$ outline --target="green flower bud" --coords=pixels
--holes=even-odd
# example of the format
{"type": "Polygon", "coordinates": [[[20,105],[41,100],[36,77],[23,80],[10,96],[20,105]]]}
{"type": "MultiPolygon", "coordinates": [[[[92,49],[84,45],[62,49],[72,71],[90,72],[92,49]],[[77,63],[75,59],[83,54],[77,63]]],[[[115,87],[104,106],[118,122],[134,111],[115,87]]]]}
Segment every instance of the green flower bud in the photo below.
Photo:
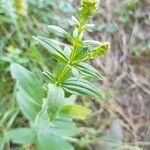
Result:
{"type": "Polygon", "coordinates": [[[93,59],[95,57],[102,55],[106,53],[106,51],[110,49],[110,44],[108,42],[105,42],[101,43],[98,47],[94,48],[94,50],[90,53],[88,54],[87,59],[93,59]]]}
{"type": "Polygon", "coordinates": [[[21,15],[26,16],[27,14],[27,4],[26,0],[14,0],[13,3],[17,13],[21,15]]]}
{"type": "Polygon", "coordinates": [[[92,16],[96,11],[98,7],[100,0],[82,0],[81,3],[82,1],[81,5],[82,3],[81,14],[81,20],[84,22],[86,22],[90,16],[92,16]]]}

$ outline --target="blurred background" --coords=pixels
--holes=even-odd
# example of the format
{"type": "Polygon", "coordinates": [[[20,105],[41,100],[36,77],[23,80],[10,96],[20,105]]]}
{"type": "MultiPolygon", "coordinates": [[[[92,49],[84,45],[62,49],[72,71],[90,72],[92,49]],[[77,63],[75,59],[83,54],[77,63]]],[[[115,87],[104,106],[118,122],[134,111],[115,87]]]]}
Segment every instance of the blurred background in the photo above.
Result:
{"type": "MultiPolygon", "coordinates": [[[[80,122],[78,121],[77,123],[81,130],[80,141],[78,144],[74,143],[76,150],[150,150],[150,65],[150,0],[101,0],[100,6],[94,18],[89,21],[95,24],[95,31],[85,34],[84,38],[89,40],[92,39],[100,41],[109,41],[111,44],[111,50],[104,56],[95,59],[89,62],[91,64],[101,72],[103,73],[104,77],[103,81],[97,81],[96,84],[101,88],[103,93],[105,96],[105,101],[100,104],[98,104],[84,97],[78,99],[78,102],[91,108],[94,112],[84,121],[80,122]]],[[[50,58],[42,47],[37,47],[35,42],[32,37],[34,35],[42,35],[50,37],[56,37],[47,30],[47,25],[51,24],[58,25],[65,29],[69,32],[71,28],[69,24],[69,19],[74,15],[80,7],[80,0],[0,0],[0,150],[4,143],[1,139],[1,135],[7,130],[15,127],[28,126],[28,121],[24,118],[16,104],[14,96],[14,82],[10,74],[10,63],[15,62],[21,64],[34,72],[39,73],[44,69],[51,70],[56,62],[50,58]]],[[[14,145],[11,143],[5,143],[5,150],[9,149],[16,150],[20,149],[18,145],[14,145]]],[[[33,147],[28,146],[26,147],[22,147],[21,149],[29,150],[33,147]]]]}

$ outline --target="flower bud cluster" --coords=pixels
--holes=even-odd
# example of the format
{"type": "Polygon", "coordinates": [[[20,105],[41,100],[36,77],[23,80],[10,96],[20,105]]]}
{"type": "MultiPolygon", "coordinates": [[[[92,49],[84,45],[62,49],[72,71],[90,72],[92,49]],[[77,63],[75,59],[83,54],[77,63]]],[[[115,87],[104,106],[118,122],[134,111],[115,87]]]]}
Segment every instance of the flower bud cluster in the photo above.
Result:
{"type": "Polygon", "coordinates": [[[81,11],[81,20],[84,22],[86,22],[90,16],[94,15],[94,14],[96,11],[98,7],[99,3],[100,0],[82,0],[81,2],[82,6],[81,11]]]}

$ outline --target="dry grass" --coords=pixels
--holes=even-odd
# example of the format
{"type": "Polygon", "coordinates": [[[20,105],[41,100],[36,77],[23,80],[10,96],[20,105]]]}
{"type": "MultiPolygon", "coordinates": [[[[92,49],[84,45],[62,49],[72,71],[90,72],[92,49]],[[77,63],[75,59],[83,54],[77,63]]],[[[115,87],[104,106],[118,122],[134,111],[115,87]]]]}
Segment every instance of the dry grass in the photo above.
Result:
{"type": "MultiPolygon", "coordinates": [[[[125,1],[111,0],[105,0],[107,1],[102,1],[99,15],[96,16],[96,20],[100,20],[107,25],[113,25],[116,31],[112,33],[111,32],[101,31],[100,34],[96,34],[96,39],[104,41],[110,41],[111,45],[111,50],[105,57],[96,59],[92,62],[95,67],[107,73],[103,82],[103,87],[107,92],[111,91],[111,98],[115,100],[115,102],[111,102],[102,106],[108,110],[112,110],[112,114],[116,116],[122,120],[122,127],[124,131],[123,138],[122,140],[125,142],[143,142],[150,141],[150,85],[149,87],[150,79],[150,47],[144,49],[143,46],[144,51],[140,52],[138,45],[144,45],[150,38],[150,2],[145,0],[139,2],[139,6],[133,11],[134,17],[133,15],[129,16],[128,22],[124,24],[120,22],[116,15],[117,9],[124,5],[125,1]],[[135,17],[139,14],[146,14],[143,18],[135,17]],[[116,101],[118,105],[118,103],[120,107],[114,107],[116,101]],[[135,57],[135,53],[140,53],[139,56],[135,57]]],[[[149,150],[150,147],[146,146],[142,146],[142,150],[149,150]]],[[[125,147],[121,149],[131,149],[125,147]]]]}

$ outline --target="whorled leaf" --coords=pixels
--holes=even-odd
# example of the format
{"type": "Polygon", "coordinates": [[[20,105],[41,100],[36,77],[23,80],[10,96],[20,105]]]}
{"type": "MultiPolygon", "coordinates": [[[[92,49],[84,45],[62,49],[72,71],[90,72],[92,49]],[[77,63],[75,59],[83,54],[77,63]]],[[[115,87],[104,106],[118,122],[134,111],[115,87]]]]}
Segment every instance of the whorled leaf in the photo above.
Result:
{"type": "Polygon", "coordinates": [[[89,49],[89,46],[85,45],[81,45],[83,46],[78,47],[76,54],[74,58],[74,61],[77,61],[85,57],[89,49]]]}
{"type": "Polygon", "coordinates": [[[71,37],[68,32],[65,31],[65,30],[58,26],[52,25],[48,25],[48,29],[55,34],[61,37],[67,37],[69,40],[71,37]]]}
{"type": "Polygon", "coordinates": [[[78,69],[79,73],[80,73],[85,76],[90,77],[94,77],[101,80],[102,78],[102,74],[101,76],[100,72],[90,65],[86,63],[80,63],[76,65],[73,66],[78,69]]]}
{"type": "Polygon", "coordinates": [[[97,46],[101,43],[99,41],[91,40],[84,40],[83,42],[84,44],[88,44],[89,46],[89,44],[97,46]]]}
{"type": "Polygon", "coordinates": [[[45,37],[37,36],[38,37],[33,36],[34,39],[39,43],[46,48],[53,58],[59,61],[63,62],[67,62],[68,61],[64,53],[59,45],[54,43],[53,41],[45,37]]]}
{"type": "Polygon", "coordinates": [[[60,35],[61,34],[65,35],[68,34],[65,30],[58,26],[54,25],[48,25],[49,30],[60,35]]]}
{"type": "Polygon", "coordinates": [[[54,78],[52,73],[48,71],[43,71],[42,73],[44,81],[50,83],[54,83],[54,78]]]}
{"type": "Polygon", "coordinates": [[[94,98],[99,101],[101,98],[102,100],[102,95],[101,95],[99,90],[95,85],[90,82],[86,80],[73,77],[72,77],[68,79],[63,82],[62,86],[66,91],[76,95],[85,95],[90,96],[94,98]]]}

